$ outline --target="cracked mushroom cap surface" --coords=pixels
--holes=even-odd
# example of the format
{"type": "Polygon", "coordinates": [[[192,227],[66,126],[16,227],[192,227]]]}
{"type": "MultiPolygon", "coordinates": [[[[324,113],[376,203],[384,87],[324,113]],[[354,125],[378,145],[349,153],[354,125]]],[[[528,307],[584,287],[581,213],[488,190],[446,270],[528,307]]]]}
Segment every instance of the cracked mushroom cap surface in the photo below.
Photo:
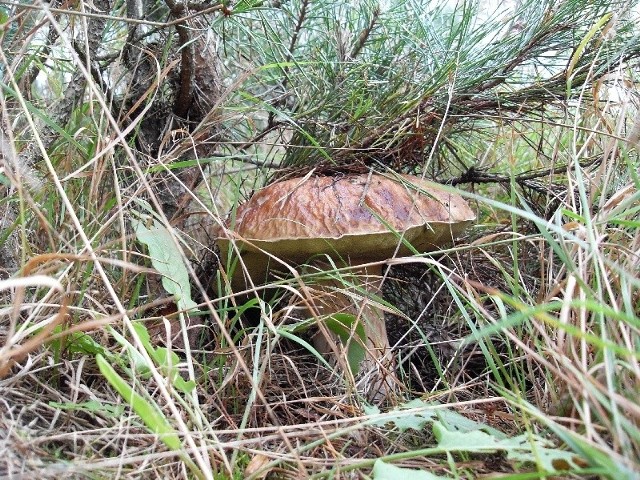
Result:
{"type": "MultiPolygon", "coordinates": [[[[237,235],[237,242],[245,252],[257,252],[261,249],[275,256],[293,261],[304,261],[313,255],[325,254],[362,261],[375,261],[412,253],[403,242],[408,242],[418,251],[431,251],[449,243],[475,220],[475,214],[460,195],[446,191],[439,185],[411,175],[382,176],[377,173],[336,177],[323,176],[296,178],[275,183],[262,189],[237,208],[235,219],[230,220],[228,225],[237,235]]],[[[229,240],[223,238],[220,242],[223,249],[228,248],[229,240]]]]}

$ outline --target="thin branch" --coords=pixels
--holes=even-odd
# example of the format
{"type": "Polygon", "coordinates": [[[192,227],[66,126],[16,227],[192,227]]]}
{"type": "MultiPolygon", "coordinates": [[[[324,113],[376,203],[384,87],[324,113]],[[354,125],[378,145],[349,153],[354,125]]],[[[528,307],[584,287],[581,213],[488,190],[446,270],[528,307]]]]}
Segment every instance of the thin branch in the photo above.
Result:
{"type": "MultiPolygon", "coordinates": [[[[181,59],[178,91],[173,110],[176,115],[181,118],[187,118],[187,116],[193,101],[194,81],[194,71],[195,71],[193,46],[189,30],[185,21],[176,25],[176,30],[178,34],[179,42],[178,48],[181,53],[181,59]]],[[[164,0],[170,10],[173,17],[179,17],[185,10],[186,6],[182,3],[176,3],[175,0],[164,0]]]]}
{"type": "MultiPolygon", "coordinates": [[[[517,183],[526,186],[529,181],[544,178],[548,178],[555,175],[567,172],[569,168],[574,168],[576,164],[572,164],[557,165],[549,168],[530,170],[517,175],[512,176],[493,174],[471,167],[459,176],[451,178],[438,180],[439,183],[448,184],[454,186],[464,184],[479,184],[502,183],[509,183],[513,180],[517,183]]],[[[596,164],[602,161],[602,156],[596,156],[579,163],[582,168],[587,168],[596,164]]]]}
{"type": "MultiPolygon", "coordinates": [[[[55,14],[67,15],[70,17],[84,17],[92,19],[101,19],[109,21],[118,21],[133,24],[152,26],[162,28],[167,28],[204,15],[218,11],[223,12],[230,12],[224,4],[221,3],[216,5],[199,10],[197,9],[189,9],[195,12],[175,19],[168,22],[156,22],[147,20],[113,16],[108,14],[100,14],[66,9],[54,8],[49,7],[47,10],[55,14]]],[[[44,7],[37,5],[30,5],[17,2],[8,1],[4,1],[3,4],[10,6],[18,7],[26,9],[41,11],[44,7]]]]}
{"type": "Polygon", "coordinates": [[[352,50],[350,54],[350,58],[352,59],[356,58],[364,47],[372,32],[376,24],[380,14],[380,9],[379,5],[376,5],[372,13],[370,21],[366,28],[362,30],[358,37],[358,41],[352,50]]]}
{"type": "Polygon", "coordinates": [[[193,102],[194,80],[194,57],[193,46],[188,28],[185,24],[176,25],[176,30],[178,33],[181,55],[179,88],[174,107],[174,113],[179,117],[186,118],[193,102]]]}

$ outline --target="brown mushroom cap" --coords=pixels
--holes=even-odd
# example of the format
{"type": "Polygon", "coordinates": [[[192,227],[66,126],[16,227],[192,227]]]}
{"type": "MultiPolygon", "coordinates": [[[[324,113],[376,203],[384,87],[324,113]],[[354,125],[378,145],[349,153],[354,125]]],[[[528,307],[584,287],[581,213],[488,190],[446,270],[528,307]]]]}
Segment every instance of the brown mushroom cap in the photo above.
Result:
{"type": "MultiPolygon", "coordinates": [[[[465,200],[458,194],[447,192],[439,185],[411,175],[400,175],[395,178],[379,175],[362,174],[339,177],[323,176],[291,179],[273,184],[258,192],[237,209],[233,230],[248,243],[240,242],[245,252],[264,250],[278,257],[292,261],[304,261],[315,254],[330,254],[361,261],[374,261],[390,258],[397,251],[401,256],[411,252],[402,244],[398,250],[400,235],[419,251],[430,251],[448,243],[475,219],[475,215],[465,200]]],[[[221,248],[228,249],[228,240],[221,239],[221,248]]]]}

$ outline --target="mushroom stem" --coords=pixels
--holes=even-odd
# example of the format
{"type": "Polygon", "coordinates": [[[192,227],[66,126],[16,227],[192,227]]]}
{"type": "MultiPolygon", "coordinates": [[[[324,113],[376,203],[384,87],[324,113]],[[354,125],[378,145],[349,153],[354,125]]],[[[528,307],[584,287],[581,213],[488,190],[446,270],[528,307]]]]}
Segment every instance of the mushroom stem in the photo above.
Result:
{"type": "Polygon", "coordinates": [[[391,350],[387,335],[384,312],[375,302],[374,297],[380,294],[382,282],[382,265],[369,266],[352,269],[353,279],[330,279],[321,282],[315,287],[319,294],[313,300],[313,311],[307,312],[311,316],[319,316],[319,330],[313,337],[314,347],[325,356],[340,359],[337,361],[345,367],[349,366],[347,359],[348,350],[356,341],[364,348],[365,354],[357,369],[356,385],[361,386],[370,400],[376,401],[388,397],[394,387],[393,372],[393,362],[390,355],[391,350]],[[353,316],[355,320],[354,324],[344,326],[346,335],[339,335],[321,322],[336,313],[345,313],[353,316]],[[348,282],[352,283],[361,282],[359,285],[347,286],[348,282]]]}

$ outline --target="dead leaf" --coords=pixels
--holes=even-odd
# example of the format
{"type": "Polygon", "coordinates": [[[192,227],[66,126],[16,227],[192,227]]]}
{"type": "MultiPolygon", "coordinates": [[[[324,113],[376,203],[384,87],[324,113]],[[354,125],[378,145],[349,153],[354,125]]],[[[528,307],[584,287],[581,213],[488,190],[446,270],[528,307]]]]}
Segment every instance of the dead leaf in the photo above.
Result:
{"type": "Polygon", "coordinates": [[[262,454],[256,454],[250,461],[245,470],[245,478],[249,477],[253,479],[260,480],[264,479],[271,469],[272,468],[264,468],[269,463],[270,459],[262,454]]]}
{"type": "Polygon", "coordinates": [[[607,213],[608,213],[615,208],[625,200],[636,193],[636,189],[635,184],[631,183],[619,190],[607,201],[602,210],[607,213]]]}

